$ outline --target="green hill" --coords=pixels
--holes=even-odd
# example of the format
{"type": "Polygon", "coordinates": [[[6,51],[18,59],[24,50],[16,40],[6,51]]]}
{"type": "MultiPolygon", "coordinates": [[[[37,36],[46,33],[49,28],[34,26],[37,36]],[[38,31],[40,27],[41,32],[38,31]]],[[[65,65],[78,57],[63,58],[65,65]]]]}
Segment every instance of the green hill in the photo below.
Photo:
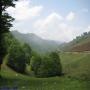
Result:
{"type": "Polygon", "coordinates": [[[71,42],[62,44],[60,47],[61,50],[66,51],[70,51],[79,52],[86,51],[90,51],[90,32],[86,33],[88,32],[83,33],[81,36],[78,36],[73,40],[71,42]]]}

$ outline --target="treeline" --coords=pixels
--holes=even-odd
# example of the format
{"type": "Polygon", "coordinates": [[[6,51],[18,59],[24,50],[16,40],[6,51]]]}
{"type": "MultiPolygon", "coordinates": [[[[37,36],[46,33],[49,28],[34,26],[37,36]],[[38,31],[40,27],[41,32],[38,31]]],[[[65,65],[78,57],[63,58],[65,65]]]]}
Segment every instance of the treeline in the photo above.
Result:
{"type": "Polygon", "coordinates": [[[31,70],[33,71],[35,76],[40,77],[45,77],[56,76],[60,76],[62,73],[62,69],[60,61],[60,58],[57,52],[53,52],[44,56],[41,56],[34,52],[33,51],[29,45],[25,43],[21,43],[16,40],[11,34],[12,33],[6,33],[4,34],[5,40],[5,44],[4,44],[7,49],[7,55],[6,53],[7,58],[6,63],[9,67],[16,71],[21,73],[25,73],[26,72],[26,68],[28,64],[29,65],[31,70]]]}
{"type": "Polygon", "coordinates": [[[72,42],[75,43],[77,43],[85,39],[89,39],[90,37],[90,30],[89,32],[85,32],[79,36],[78,35],[75,39],[74,38],[72,42]]]}

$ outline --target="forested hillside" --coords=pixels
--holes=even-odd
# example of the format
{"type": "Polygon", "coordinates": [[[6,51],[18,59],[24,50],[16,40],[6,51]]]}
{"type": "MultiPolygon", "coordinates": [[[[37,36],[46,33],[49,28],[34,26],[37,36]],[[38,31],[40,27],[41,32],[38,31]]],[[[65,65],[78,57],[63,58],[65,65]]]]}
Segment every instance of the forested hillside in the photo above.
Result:
{"type": "Polygon", "coordinates": [[[62,44],[60,47],[61,50],[66,51],[79,51],[77,52],[86,51],[90,51],[90,32],[86,32],[84,33],[80,36],[78,36],[74,39],[72,39],[74,40],[68,43],[62,44]]]}

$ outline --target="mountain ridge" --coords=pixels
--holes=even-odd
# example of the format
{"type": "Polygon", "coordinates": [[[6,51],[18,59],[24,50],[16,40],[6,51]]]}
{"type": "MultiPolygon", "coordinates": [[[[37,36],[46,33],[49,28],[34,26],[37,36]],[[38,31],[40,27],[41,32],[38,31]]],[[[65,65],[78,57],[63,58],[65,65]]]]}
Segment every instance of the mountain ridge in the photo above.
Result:
{"type": "Polygon", "coordinates": [[[38,53],[43,54],[49,52],[56,51],[58,48],[60,44],[61,43],[53,40],[47,40],[43,39],[35,34],[34,33],[30,33],[24,34],[17,31],[13,31],[11,32],[13,36],[21,42],[23,42],[29,44],[34,51],[38,53]]]}

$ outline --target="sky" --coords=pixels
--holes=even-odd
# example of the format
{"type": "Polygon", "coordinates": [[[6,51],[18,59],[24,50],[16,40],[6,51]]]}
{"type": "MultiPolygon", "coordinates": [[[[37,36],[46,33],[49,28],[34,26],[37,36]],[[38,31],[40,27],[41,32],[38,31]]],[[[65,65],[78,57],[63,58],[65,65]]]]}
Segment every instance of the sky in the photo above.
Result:
{"type": "Polygon", "coordinates": [[[86,32],[90,31],[90,0],[20,0],[16,2],[14,2],[16,5],[16,7],[14,8],[11,7],[7,8],[7,12],[13,17],[15,18],[15,21],[13,23],[13,28],[10,29],[12,30],[16,30],[22,33],[34,33],[39,36],[43,38],[44,39],[55,40],[57,41],[68,42],[75,38],[76,36],[80,35],[84,32],[86,32]]]}

